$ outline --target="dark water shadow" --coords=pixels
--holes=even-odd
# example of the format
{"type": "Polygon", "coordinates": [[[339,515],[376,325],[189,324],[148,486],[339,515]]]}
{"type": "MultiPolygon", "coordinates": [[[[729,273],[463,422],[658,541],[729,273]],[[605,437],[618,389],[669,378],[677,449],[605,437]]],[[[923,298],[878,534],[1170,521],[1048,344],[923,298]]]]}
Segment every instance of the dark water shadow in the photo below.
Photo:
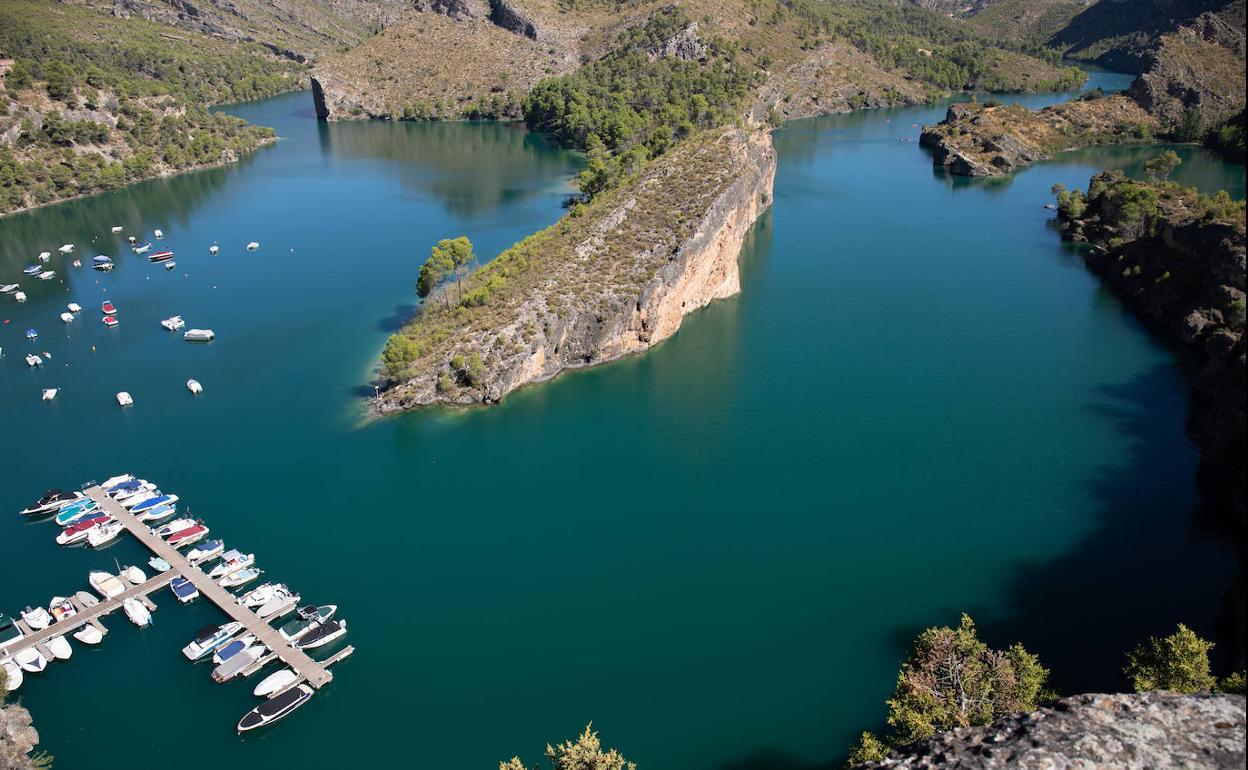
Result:
{"type": "Polygon", "coordinates": [[[1206,638],[1218,638],[1224,595],[1235,571],[1232,548],[1197,522],[1190,496],[1182,493],[1182,485],[1194,485],[1195,468],[1191,451],[1169,418],[1155,418],[1173,410],[1174,365],[1162,365],[1119,385],[1101,387],[1088,407],[1088,419],[1107,420],[1132,443],[1125,458],[1099,466],[1090,476],[1087,493],[1096,501],[1097,517],[1088,535],[1067,554],[1054,560],[1018,564],[1018,573],[1007,589],[1013,615],[980,625],[984,640],[997,647],[1021,640],[1052,672],[1051,683],[1062,692],[1121,691],[1128,685],[1121,673],[1125,652],[1148,636],[1168,633],[1181,621],[1206,638]]]}
{"type": "Polygon", "coordinates": [[[728,761],[718,766],[718,770],[834,770],[841,767],[843,760],[832,760],[824,762],[809,762],[778,747],[761,747],[741,758],[728,761]]]}
{"type": "Polygon", "coordinates": [[[380,331],[389,334],[396,332],[414,316],[419,306],[412,303],[403,303],[395,307],[392,313],[379,319],[376,324],[376,328],[380,331]]]}

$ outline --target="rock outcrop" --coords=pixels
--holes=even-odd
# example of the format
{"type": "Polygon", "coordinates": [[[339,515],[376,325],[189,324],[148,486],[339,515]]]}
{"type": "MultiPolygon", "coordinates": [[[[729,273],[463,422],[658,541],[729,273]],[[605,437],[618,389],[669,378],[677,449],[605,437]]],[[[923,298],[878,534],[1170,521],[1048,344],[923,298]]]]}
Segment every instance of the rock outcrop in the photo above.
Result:
{"type": "Polygon", "coordinates": [[[435,298],[404,332],[421,353],[404,378],[374,401],[375,412],[383,413],[440,403],[464,405],[497,402],[522,385],[549,380],[566,370],[599,364],[646,350],[676,333],[686,314],[741,291],[737,258],[747,232],[771,202],[776,160],[768,133],[722,128],[688,140],[654,161],[635,181],[591,204],[587,213],[565,219],[499,257],[476,275],[464,297],[498,286],[481,305],[466,300],[454,310],[441,310],[435,298]]]}
{"type": "Polygon", "coordinates": [[[27,710],[17,705],[0,706],[0,770],[33,770],[35,766],[29,754],[39,742],[39,736],[32,724],[32,718],[27,710]]]}
{"type": "Polygon", "coordinates": [[[1130,694],[1087,694],[1062,699],[1050,707],[1005,717],[988,726],[957,729],[895,752],[884,761],[867,763],[858,767],[873,770],[1000,770],[1024,768],[1038,770],[1242,770],[1245,765],[1245,698],[1237,695],[1187,695],[1164,692],[1130,694]]]}

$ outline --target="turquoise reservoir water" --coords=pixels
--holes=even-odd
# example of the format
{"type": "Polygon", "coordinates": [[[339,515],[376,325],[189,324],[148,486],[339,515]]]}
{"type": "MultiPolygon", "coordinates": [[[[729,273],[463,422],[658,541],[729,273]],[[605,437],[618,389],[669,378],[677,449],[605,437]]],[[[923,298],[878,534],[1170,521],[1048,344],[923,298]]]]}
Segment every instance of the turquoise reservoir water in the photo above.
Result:
{"type": "MultiPolygon", "coordinates": [[[[53,261],[58,281],[26,281],[27,304],[0,298],[0,407],[6,438],[0,473],[0,510],[17,511],[44,490],[133,469],[175,492],[229,544],[255,552],[267,578],[287,581],[310,601],[339,604],[358,652],[312,702],[276,729],[239,739],[232,725],[253,703],[250,681],[218,686],[177,652],[194,630],[219,616],[203,603],[183,608],[162,592],[153,627],[141,632],[114,615],[106,642],[27,680],[19,694],[61,768],[401,766],[475,770],[517,754],[534,764],[547,742],[571,737],[589,721],[645,770],[816,766],[837,757],[857,730],[879,726],[899,661],[916,630],[972,611],[992,643],[1022,640],[1041,654],[1064,690],[1117,687],[1124,648],[1181,620],[1212,636],[1232,561],[1220,545],[1193,528],[1195,452],[1183,436],[1187,392],[1178,356],[1157,344],[1060,242],[1043,207],[1053,182],[1080,187],[1104,164],[1133,169],[1158,149],[1087,150],[994,184],[944,178],[912,140],[940,106],[800,121],[777,133],[776,201],[741,254],[743,292],[687,319],[679,335],[647,355],[531,387],[492,409],[423,412],[369,424],[360,419],[361,392],[386,334],[410,313],[417,267],[434,239],[467,233],[487,255],[555,218],[578,159],[513,126],[315,123],[305,93],[232,110],[277,129],[284,140],[239,164],[0,220],[0,275],[7,283],[40,252],[69,241],[120,258],[111,276],[53,261]],[[111,225],[166,232],[178,269],[147,266],[108,232],[111,225]],[[156,322],[176,313],[219,334],[209,346],[189,346],[156,322]],[[106,298],[120,306],[121,326],[105,330],[96,308],[106,298]],[[56,318],[70,300],[87,308],[69,327],[56,318]],[[26,370],[27,349],[53,353],[41,370],[26,370]],[[124,411],[112,399],[123,388],[137,403],[124,411]],[[39,401],[41,387],[63,388],[52,404],[39,401]],[[185,391],[188,376],[204,383],[199,399],[185,391]]],[[[29,523],[0,516],[0,611],[11,611],[84,586],[87,570],[147,559],[127,540],[101,552],[56,547],[52,525],[29,523]]],[[[1243,173],[1188,149],[1183,180],[1243,194],[1243,173]]]]}

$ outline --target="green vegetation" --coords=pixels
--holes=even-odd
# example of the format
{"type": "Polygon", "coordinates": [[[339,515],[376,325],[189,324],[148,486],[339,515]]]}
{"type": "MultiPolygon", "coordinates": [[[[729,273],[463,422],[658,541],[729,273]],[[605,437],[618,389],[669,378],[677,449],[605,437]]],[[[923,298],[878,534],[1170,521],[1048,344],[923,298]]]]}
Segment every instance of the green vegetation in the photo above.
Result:
{"type": "Polygon", "coordinates": [[[236,159],[273,138],[273,132],[207,109],[213,103],[265,97],[301,85],[301,67],[272,57],[257,46],[172,34],[164,26],[140,19],[118,19],[84,7],[18,0],[0,5],[0,49],[16,59],[0,90],[0,132],[14,131],[14,143],[0,147],[0,213],[115,188],[141,179],[236,159]]]}
{"type": "Polygon", "coordinates": [[[1209,196],[1194,188],[1184,187],[1161,176],[1163,170],[1167,175],[1181,162],[1173,152],[1168,152],[1148,163],[1145,168],[1154,178],[1150,181],[1132,180],[1120,171],[1107,171],[1093,177],[1086,194],[1078,190],[1068,191],[1060,185],[1055,185],[1053,191],[1057,198],[1059,216],[1068,222],[1083,217],[1092,203],[1096,201],[1096,224],[1110,228],[1117,234],[1115,243],[1153,234],[1159,221],[1164,217],[1175,221],[1223,221],[1242,224],[1245,216],[1245,201],[1234,201],[1225,190],[1209,196]]]}
{"type": "Polygon", "coordinates": [[[1180,156],[1171,149],[1161,155],[1146,162],[1144,168],[1150,179],[1154,181],[1168,180],[1170,175],[1182,162],[1180,156]]]}
{"type": "Polygon", "coordinates": [[[1127,663],[1124,672],[1135,691],[1167,690],[1187,693],[1212,691],[1215,686],[1215,679],[1210,671],[1209,652],[1215,645],[1198,637],[1191,629],[1180,623],[1173,634],[1160,638],[1152,637],[1127,654],[1127,663]]]}
{"type": "Polygon", "coordinates": [[[1209,132],[1204,138],[1204,144],[1219,152],[1225,158],[1229,161],[1244,165],[1248,154],[1245,144],[1245,111],[1241,110],[1238,114],[1228,119],[1220,126],[1209,132]]]}
{"type": "MultiPolygon", "coordinates": [[[[615,749],[603,750],[597,733],[593,731],[591,723],[575,742],[569,741],[553,746],[547,745],[545,755],[551,770],[636,770],[635,763],[630,762],[615,749]]],[[[500,763],[499,770],[529,770],[517,756],[508,761],[500,763]]]]}
{"type": "Polygon", "coordinates": [[[706,61],[691,61],[651,54],[689,23],[682,11],[672,7],[656,13],[644,26],[625,32],[615,52],[568,75],[541,81],[523,101],[524,118],[529,128],[553,133],[561,142],[588,152],[588,166],[579,179],[582,192],[589,198],[615,186],[619,181],[696,130],[732,122],[755,78],[735,62],[735,49],[723,40],[710,40],[706,61]]]}
{"type": "Polygon", "coordinates": [[[974,621],[964,613],[957,628],[935,627],[926,629],[917,638],[912,652],[901,668],[892,697],[887,701],[890,735],[883,739],[865,731],[851,750],[850,763],[882,758],[892,746],[919,740],[956,727],[986,724],[1007,713],[1034,709],[1052,695],[1044,690],[1049,671],[1019,643],[1004,650],[994,650],[979,639],[974,621]]]}

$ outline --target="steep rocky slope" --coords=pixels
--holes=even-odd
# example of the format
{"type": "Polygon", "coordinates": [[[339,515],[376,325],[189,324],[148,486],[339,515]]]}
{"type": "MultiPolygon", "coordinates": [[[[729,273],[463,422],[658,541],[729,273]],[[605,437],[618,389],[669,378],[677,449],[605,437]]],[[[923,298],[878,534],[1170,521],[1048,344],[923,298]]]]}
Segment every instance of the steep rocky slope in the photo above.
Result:
{"type": "Polygon", "coordinates": [[[684,142],[650,164],[638,177],[513,247],[471,277],[461,292],[450,285],[388,345],[387,360],[396,363],[402,350],[408,354],[391,373],[397,383],[373,404],[381,414],[436,403],[465,404],[496,402],[523,385],[547,380],[566,370],[604,362],[647,349],[677,332],[685,315],[740,290],[737,257],[746,233],[771,200],[776,158],[767,132],[727,128],[707,131],[684,142]]]}
{"type": "Polygon", "coordinates": [[[33,770],[36,766],[29,754],[39,742],[39,736],[32,724],[31,716],[27,710],[17,705],[0,705],[0,770],[33,770]]]}
{"type": "Polygon", "coordinates": [[[1148,64],[1148,53],[1161,36],[1190,23],[1204,13],[1223,13],[1231,17],[1243,17],[1243,0],[1099,0],[1076,15],[1061,29],[1053,33],[1046,43],[1065,51],[1068,56],[1093,62],[1119,71],[1142,72],[1148,64]]]}
{"type": "Polygon", "coordinates": [[[1121,695],[1088,694],[1071,697],[1034,712],[1009,716],[984,727],[958,729],[897,751],[885,761],[867,763],[858,767],[873,770],[897,769],[992,770],[1011,768],[1046,768],[1054,770],[1241,770],[1245,765],[1245,698],[1237,695],[1184,695],[1162,692],[1121,695]]]}

